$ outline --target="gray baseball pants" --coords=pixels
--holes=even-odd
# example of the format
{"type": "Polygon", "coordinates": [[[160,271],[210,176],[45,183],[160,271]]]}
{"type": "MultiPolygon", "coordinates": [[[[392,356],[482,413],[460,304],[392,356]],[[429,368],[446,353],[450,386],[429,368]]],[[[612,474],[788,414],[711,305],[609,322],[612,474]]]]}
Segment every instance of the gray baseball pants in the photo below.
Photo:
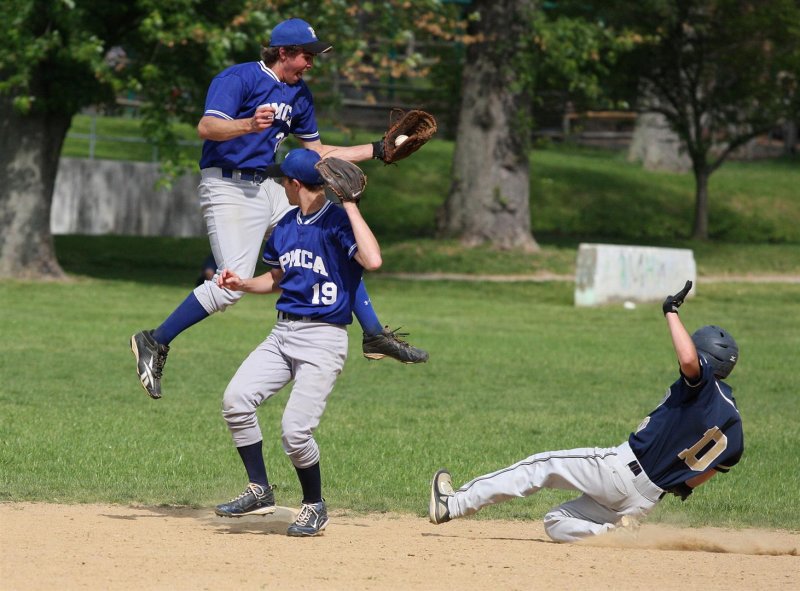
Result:
{"type": "Polygon", "coordinates": [[[572,542],[613,529],[623,516],[643,517],[650,512],[659,501],[664,491],[651,482],[643,470],[637,476],[628,465],[636,459],[627,442],[615,448],[586,448],[538,453],[510,466],[474,479],[464,485],[448,498],[448,508],[452,517],[471,515],[486,506],[518,497],[528,497],[543,488],[581,491],[582,495],[551,510],[544,517],[545,530],[552,539],[562,542],[572,542]]]}
{"type": "Polygon", "coordinates": [[[346,326],[319,322],[278,320],[269,336],[246,359],[239,368],[227,387],[223,399],[222,414],[229,427],[235,446],[240,447],[256,443],[263,439],[256,412],[257,408],[291,381],[295,380],[283,413],[281,424],[283,449],[297,468],[305,468],[318,462],[320,457],[319,448],[313,436],[326,406],[326,402],[343,367],[347,356],[348,340],[346,326]]]}

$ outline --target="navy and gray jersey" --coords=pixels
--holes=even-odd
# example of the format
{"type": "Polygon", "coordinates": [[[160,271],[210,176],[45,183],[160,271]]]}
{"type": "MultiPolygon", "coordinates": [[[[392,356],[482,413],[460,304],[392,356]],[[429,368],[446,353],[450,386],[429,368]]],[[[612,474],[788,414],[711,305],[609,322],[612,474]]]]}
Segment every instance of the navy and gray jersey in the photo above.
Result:
{"type": "Polygon", "coordinates": [[[320,210],[308,216],[303,216],[298,208],[287,213],[278,223],[266,244],[263,253],[263,261],[269,266],[282,269],[284,275],[279,285],[282,292],[276,303],[278,311],[309,317],[320,322],[343,325],[351,323],[356,291],[363,274],[363,267],[353,258],[357,251],[357,244],[346,212],[328,200],[320,210]]]}
{"type": "Polygon", "coordinates": [[[268,105],[275,108],[275,123],[261,133],[250,133],[222,142],[206,140],[203,145],[200,168],[216,167],[234,169],[262,169],[274,162],[276,150],[290,132],[303,142],[315,141],[320,137],[315,116],[312,94],[303,80],[291,85],[281,82],[276,74],[261,61],[235,65],[224,70],[212,80],[207,94],[204,115],[230,120],[252,117],[259,106],[268,105]]]}
{"type": "Polygon", "coordinates": [[[733,397],[731,387],[713,376],[713,368],[700,356],[701,375],[695,384],[691,384],[683,375],[671,385],[663,401],[640,425],[629,437],[630,446],[650,480],[664,490],[669,490],[710,469],[725,473],[740,460],[744,447],[741,418],[733,397]]]}

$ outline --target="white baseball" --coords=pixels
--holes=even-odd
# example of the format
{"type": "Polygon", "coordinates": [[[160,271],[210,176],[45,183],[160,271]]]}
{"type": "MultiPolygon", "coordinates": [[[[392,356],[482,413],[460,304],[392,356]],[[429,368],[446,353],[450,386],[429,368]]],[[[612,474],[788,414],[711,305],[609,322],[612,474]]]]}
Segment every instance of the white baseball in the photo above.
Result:
{"type": "Polygon", "coordinates": [[[408,135],[398,135],[394,143],[396,147],[398,147],[408,139],[408,135]]]}

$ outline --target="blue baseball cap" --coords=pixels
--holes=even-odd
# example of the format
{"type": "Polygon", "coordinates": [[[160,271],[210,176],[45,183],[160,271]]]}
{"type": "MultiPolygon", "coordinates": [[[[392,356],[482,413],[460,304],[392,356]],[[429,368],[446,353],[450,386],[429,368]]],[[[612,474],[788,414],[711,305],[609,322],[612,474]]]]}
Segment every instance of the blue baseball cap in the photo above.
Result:
{"type": "Polygon", "coordinates": [[[304,20],[297,18],[293,18],[284,21],[275,26],[271,34],[269,47],[294,46],[299,46],[313,54],[317,54],[324,53],[332,49],[332,45],[319,40],[313,28],[304,20]]]}
{"type": "Polygon", "coordinates": [[[290,151],[282,163],[278,164],[272,164],[265,169],[265,176],[274,178],[285,177],[296,179],[307,185],[323,185],[324,181],[315,167],[320,160],[319,154],[311,149],[299,148],[290,151]]]}

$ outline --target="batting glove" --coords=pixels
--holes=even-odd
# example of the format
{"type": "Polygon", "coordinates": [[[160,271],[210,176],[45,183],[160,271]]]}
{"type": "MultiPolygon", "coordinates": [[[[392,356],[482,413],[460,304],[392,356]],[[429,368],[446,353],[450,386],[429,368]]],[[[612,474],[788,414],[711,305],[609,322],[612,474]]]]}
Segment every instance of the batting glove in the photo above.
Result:
{"type": "Polygon", "coordinates": [[[665,316],[669,313],[677,313],[680,306],[682,305],[692,286],[692,281],[688,280],[683,289],[676,294],[667,296],[662,306],[662,309],[665,316]]]}

